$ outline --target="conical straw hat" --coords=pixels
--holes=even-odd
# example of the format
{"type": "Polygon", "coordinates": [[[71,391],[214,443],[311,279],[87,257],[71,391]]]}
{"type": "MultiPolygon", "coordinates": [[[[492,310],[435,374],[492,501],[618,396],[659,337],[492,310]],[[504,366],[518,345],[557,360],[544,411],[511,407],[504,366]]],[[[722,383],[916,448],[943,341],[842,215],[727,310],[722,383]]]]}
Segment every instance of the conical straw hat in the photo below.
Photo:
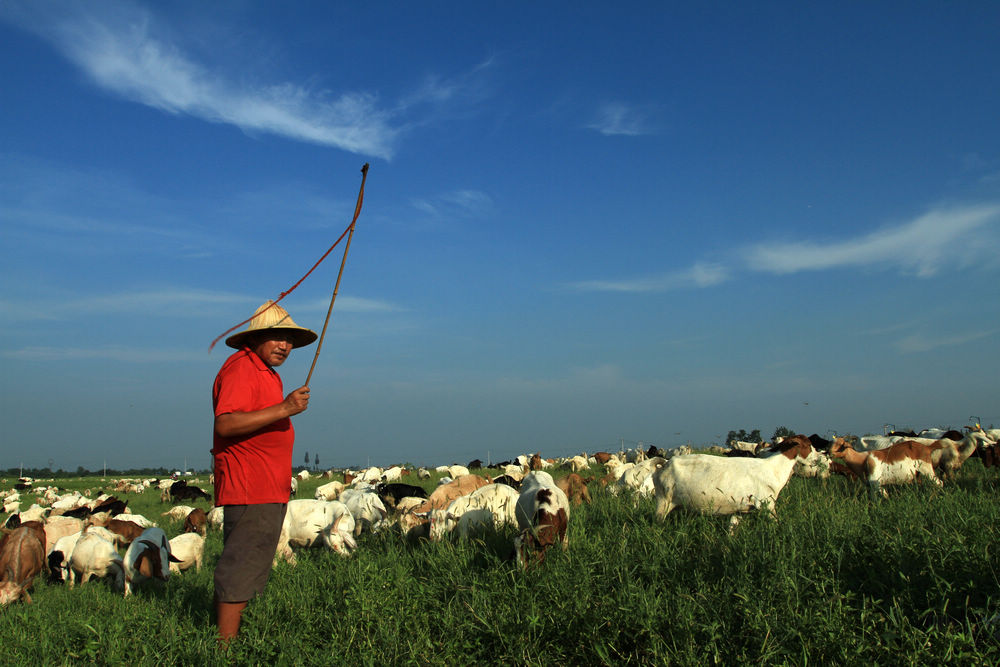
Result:
{"type": "Polygon", "coordinates": [[[255,332],[268,329],[280,329],[282,333],[290,334],[293,348],[303,347],[312,343],[318,338],[317,334],[311,330],[298,326],[292,319],[285,309],[276,304],[272,300],[268,300],[257,309],[246,330],[233,334],[226,339],[227,346],[238,349],[244,346],[248,337],[255,332]]]}

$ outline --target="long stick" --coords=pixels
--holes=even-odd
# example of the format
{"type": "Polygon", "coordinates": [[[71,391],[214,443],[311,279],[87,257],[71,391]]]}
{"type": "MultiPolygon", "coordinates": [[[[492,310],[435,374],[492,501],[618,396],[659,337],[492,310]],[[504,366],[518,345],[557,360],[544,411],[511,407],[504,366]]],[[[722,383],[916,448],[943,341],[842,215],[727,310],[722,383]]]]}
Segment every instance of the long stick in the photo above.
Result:
{"type": "Polygon", "coordinates": [[[303,386],[308,386],[319,355],[321,351],[323,342],[339,287],[356,222],[360,214],[363,202],[365,181],[366,180],[369,164],[365,163],[361,169],[362,175],[362,181],[357,201],[356,208],[349,230],[344,253],[326,317],[317,345],[314,357],[306,380],[303,386]]]}

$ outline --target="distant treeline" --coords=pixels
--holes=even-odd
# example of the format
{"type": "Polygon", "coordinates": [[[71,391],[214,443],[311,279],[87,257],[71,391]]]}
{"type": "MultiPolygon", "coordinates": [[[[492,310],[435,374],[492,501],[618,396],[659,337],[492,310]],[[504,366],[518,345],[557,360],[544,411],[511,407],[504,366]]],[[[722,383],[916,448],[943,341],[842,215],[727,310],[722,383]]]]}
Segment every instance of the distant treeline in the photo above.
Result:
{"type": "MultiPolygon", "coordinates": [[[[177,470],[163,467],[131,469],[122,470],[113,468],[103,468],[91,471],[81,466],[74,471],[67,471],[60,468],[54,471],[48,468],[24,468],[16,467],[0,470],[2,476],[16,478],[20,475],[34,478],[57,477],[65,478],[98,476],[131,477],[167,477],[177,470]]],[[[194,470],[194,475],[205,475],[210,474],[211,470],[194,470]]]]}

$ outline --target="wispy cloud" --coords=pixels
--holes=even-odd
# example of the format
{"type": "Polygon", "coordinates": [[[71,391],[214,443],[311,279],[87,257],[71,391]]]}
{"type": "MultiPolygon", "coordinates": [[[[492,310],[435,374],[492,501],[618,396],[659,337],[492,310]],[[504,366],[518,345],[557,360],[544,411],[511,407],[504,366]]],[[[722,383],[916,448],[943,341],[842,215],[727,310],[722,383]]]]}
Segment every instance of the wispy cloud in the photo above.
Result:
{"type": "Polygon", "coordinates": [[[601,106],[596,113],[596,117],[592,122],[587,124],[586,127],[597,131],[604,135],[611,136],[618,135],[633,136],[648,135],[651,131],[643,114],[636,109],[619,102],[610,102],[601,106]]]}
{"type": "Polygon", "coordinates": [[[135,6],[73,3],[43,10],[34,7],[15,13],[18,24],[46,38],[100,87],[122,97],[173,114],[185,114],[208,121],[232,124],[250,132],[263,132],[387,159],[391,157],[399,129],[392,125],[392,112],[380,107],[376,95],[361,91],[334,93],[293,83],[251,84],[196,61],[170,34],[170,28],[151,13],[135,6]]]}
{"type": "Polygon", "coordinates": [[[657,276],[622,280],[592,280],[575,282],[568,285],[571,289],[583,291],[627,292],[635,293],[662,292],[680,289],[710,287],[724,282],[729,279],[729,272],[722,264],[698,263],[686,270],[657,276]]]}
{"type": "Polygon", "coordinates": [[[482,216],[493,208],[493,200],[488,194],[475,190],[457,190],[430,198],[420,198],[411,200],[411,205],[419,211],[436,218],[453,217],[465,218],[482,216]]]}
{"type": "Polygon", "coordinates": [[[976,242],[975,233],[1000,219],[1000,205],[973,205],[969,206],[935,209],[909,222],[879,230],[854,239],[827,242],[803,241],[754,245],[743,252],[747,268],[767,273],[787,274],[813,270],[826,270],[843,267],[860,267],[897,270],[924,277],[934,275],[944,267],[965,267],[982,256],[983,248],[976,242]]]}
{"type": "MultiPolygon", "coordinates": [[[[171,287],[159,289],[139,290],[93,296],[52,299],[35,298],[29,303],[22,303],[0,298],[0,314],[6,323],[70,319],[83,314],[91,316],[112,315],[134,315],[168,317],[193,317],[216,316],[220,306],[239,306],[246,309],[248,317],[260,303],[259,297],[236,293],[171,287]]],[[[343,295],[338,295],[334,308],[340,312],[361,313],[394,313],[407,312],[406,308],[382,300],[343,295]]],[[[298,313],[325,313],[330,306],[330,299],[316,299],[288,307],[298,313]]]]}
{"type": "Polygon", "coordinates": [[[996,239],[990,234],[1000,221],[1000,204],[974,204],[936,208],[908,222],[888,227],[851,239],[830,242],[804,241],[761,243],[735,250],[730,264],[699,262],[685,270],[657,276],[618,280],[610,279],[580,281],[569,284],[572,288],[589,291],[636,292],[661,292],[678,289],[711,287],[726,282],[735,269],[742,273],[765,273],[781,275],[841,268],[861,268],[874,271],[896,271],[925,278],[935,275],[943,269],[962,269],[991,260],[996,250],[996,239]]]}
{"type": "MultiPolygon", "coordinates": [[[[385,301],[358,297],[344,296],[338,296],[335,302],[335,309],[346,312],[363,313],[383,313],[402,312],[408,309],[385,301]]],[[[326,312],[329,308],[329,299],[315,300],[301,305],[296,309],[305,312],[326,312]]]]}
{"type": "Polygon", "coordinates": [[[991,330],[966,332],[951,335],[929,336],[920,333],[907,336],[896,342],[896,346],[899,351],[905,353],[914,353],[927,352],[938,348],[958,346],[997,334],[1000,330],[992,329],[991,330]]]}
{"type": "Polygon", "coordinates": [[[25,155],[0,153],[0,198],[5,203],[0,209],[0,222],[4,223],[4,233],[30,235],[45,232],[46,243],[63,242],[73,246],[84,235],[114,237],[132,243],[139,237],[158,246],[169,240],[175,249],[179,244],[203,244],[202,236],[182,224],[183,214],[176,202],[169,202],[128,182],[127,178],[111,173],[103,173],[95,169],[82,170],[47,163],[25,155]]]}
{"type": "Polygon", "coordinates": [[[495,66],[496,58],[489,58],[467,70],[450,77],[434,74],[427,75],[424,79],[413,91],[402,98],[395,110],[399,114],[406,114],[417,108],[428,106],[435,107],[438,111],[448,117],[463,115],[469,109],[493,94],[491,87],[485,74],[495,66]]]}
{"type": "Polygon", "coordinates": [[[41,362],[106,360],[133,363],[139,362],[148,363],[190,361],[203,361],[205,356],[202,350],[173,350],[157,348],[135,348],[114,346],[77,348],[34,346],[0,352],[1,357],[14,360],[41,362]]]}
{"type": "Polygon", "coordinates": [[[78,312],[125,313],[143,313],[148,312],[174,316],[185,311],[200,315],[199,309],[226,304],[236,304],[253,301],[249,297],[232,293],[205,290],[168,288],[164,289],[117,293],[73,300],[62,307],[78,312]]]}
{"type": "MultiPolygon", "coordinates": [[[[45,300],[36,298],[30,303],[20,303],[0,298],[0,314],[6,322],[23,321],[56,320],[74,317],[84,313],[92,316],[126,314],[171,317],[198,317],[217,314],[219,306],[245,306],[249,316],[259,304],[259,297],[228,292],[182,288],[163,288],[105,294],[95,296],[45,300]]],[[[341,312],[370,313],[404,312],[408,309],[381,300],[339,295],[334,307],[341,312]]],[[[326,312],[329,307],[329,299],[298,303],[294,308],[296,312],[326,312]]]]}
{"type": "Polygon", "coordinates": [[[167,317],[190,316],[202,316],[216,312],[218,306],[230,304],[254,304],[254,298],[232,293],[180,288],[164,288],[158,289],[113,293],[94,296],[53,299],[35,298],[29,303],[21,303],[9,300],[0,300],[0,312],[6,322],[70,319],[85,314],[93,316],[125,314],[156,315],[167,317]]]}
{"type": "Polygon", "coordinates": [[[255,189],[207,199],[195,197],[166,198],[130,182],[127,175],[79,169],[48,163],[24,155],[0,153],[0,242],[8,252],[27,246],[44,246],[46,252],[56,251],[72,255],[97,254],[120,257],[123,249],[183,259],[202,259],[214,256],[220,248],[242,242],[228,233],[233,226],[245,231],[270,228],[275,220],[294,220],[298,230],[343,229],[349,223],[355,202],[332,197],[308,183],[279,182],[255,189]]]}

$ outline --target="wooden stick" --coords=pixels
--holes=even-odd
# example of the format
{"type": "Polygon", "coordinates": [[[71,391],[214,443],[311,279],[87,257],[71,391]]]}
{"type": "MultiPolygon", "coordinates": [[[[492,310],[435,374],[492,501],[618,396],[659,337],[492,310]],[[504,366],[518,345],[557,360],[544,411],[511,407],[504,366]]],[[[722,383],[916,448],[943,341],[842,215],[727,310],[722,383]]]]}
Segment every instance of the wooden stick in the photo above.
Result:
{"type": "Polygon", "coordinates": [[[336,281],[328,310],[321,333],[319,337],[314,357],[306,380],[304,386],[308,387],[311,379],[312,374],[319,356],[336,297],[339,291],[339,287],[356,222],[360,214],[362,206],[364,194],[364,190],[369,164],[365,163],[361,169],[362,175],[362,181],[357,201],[356,208],[349,230],[343,257],[336,281]]]}

